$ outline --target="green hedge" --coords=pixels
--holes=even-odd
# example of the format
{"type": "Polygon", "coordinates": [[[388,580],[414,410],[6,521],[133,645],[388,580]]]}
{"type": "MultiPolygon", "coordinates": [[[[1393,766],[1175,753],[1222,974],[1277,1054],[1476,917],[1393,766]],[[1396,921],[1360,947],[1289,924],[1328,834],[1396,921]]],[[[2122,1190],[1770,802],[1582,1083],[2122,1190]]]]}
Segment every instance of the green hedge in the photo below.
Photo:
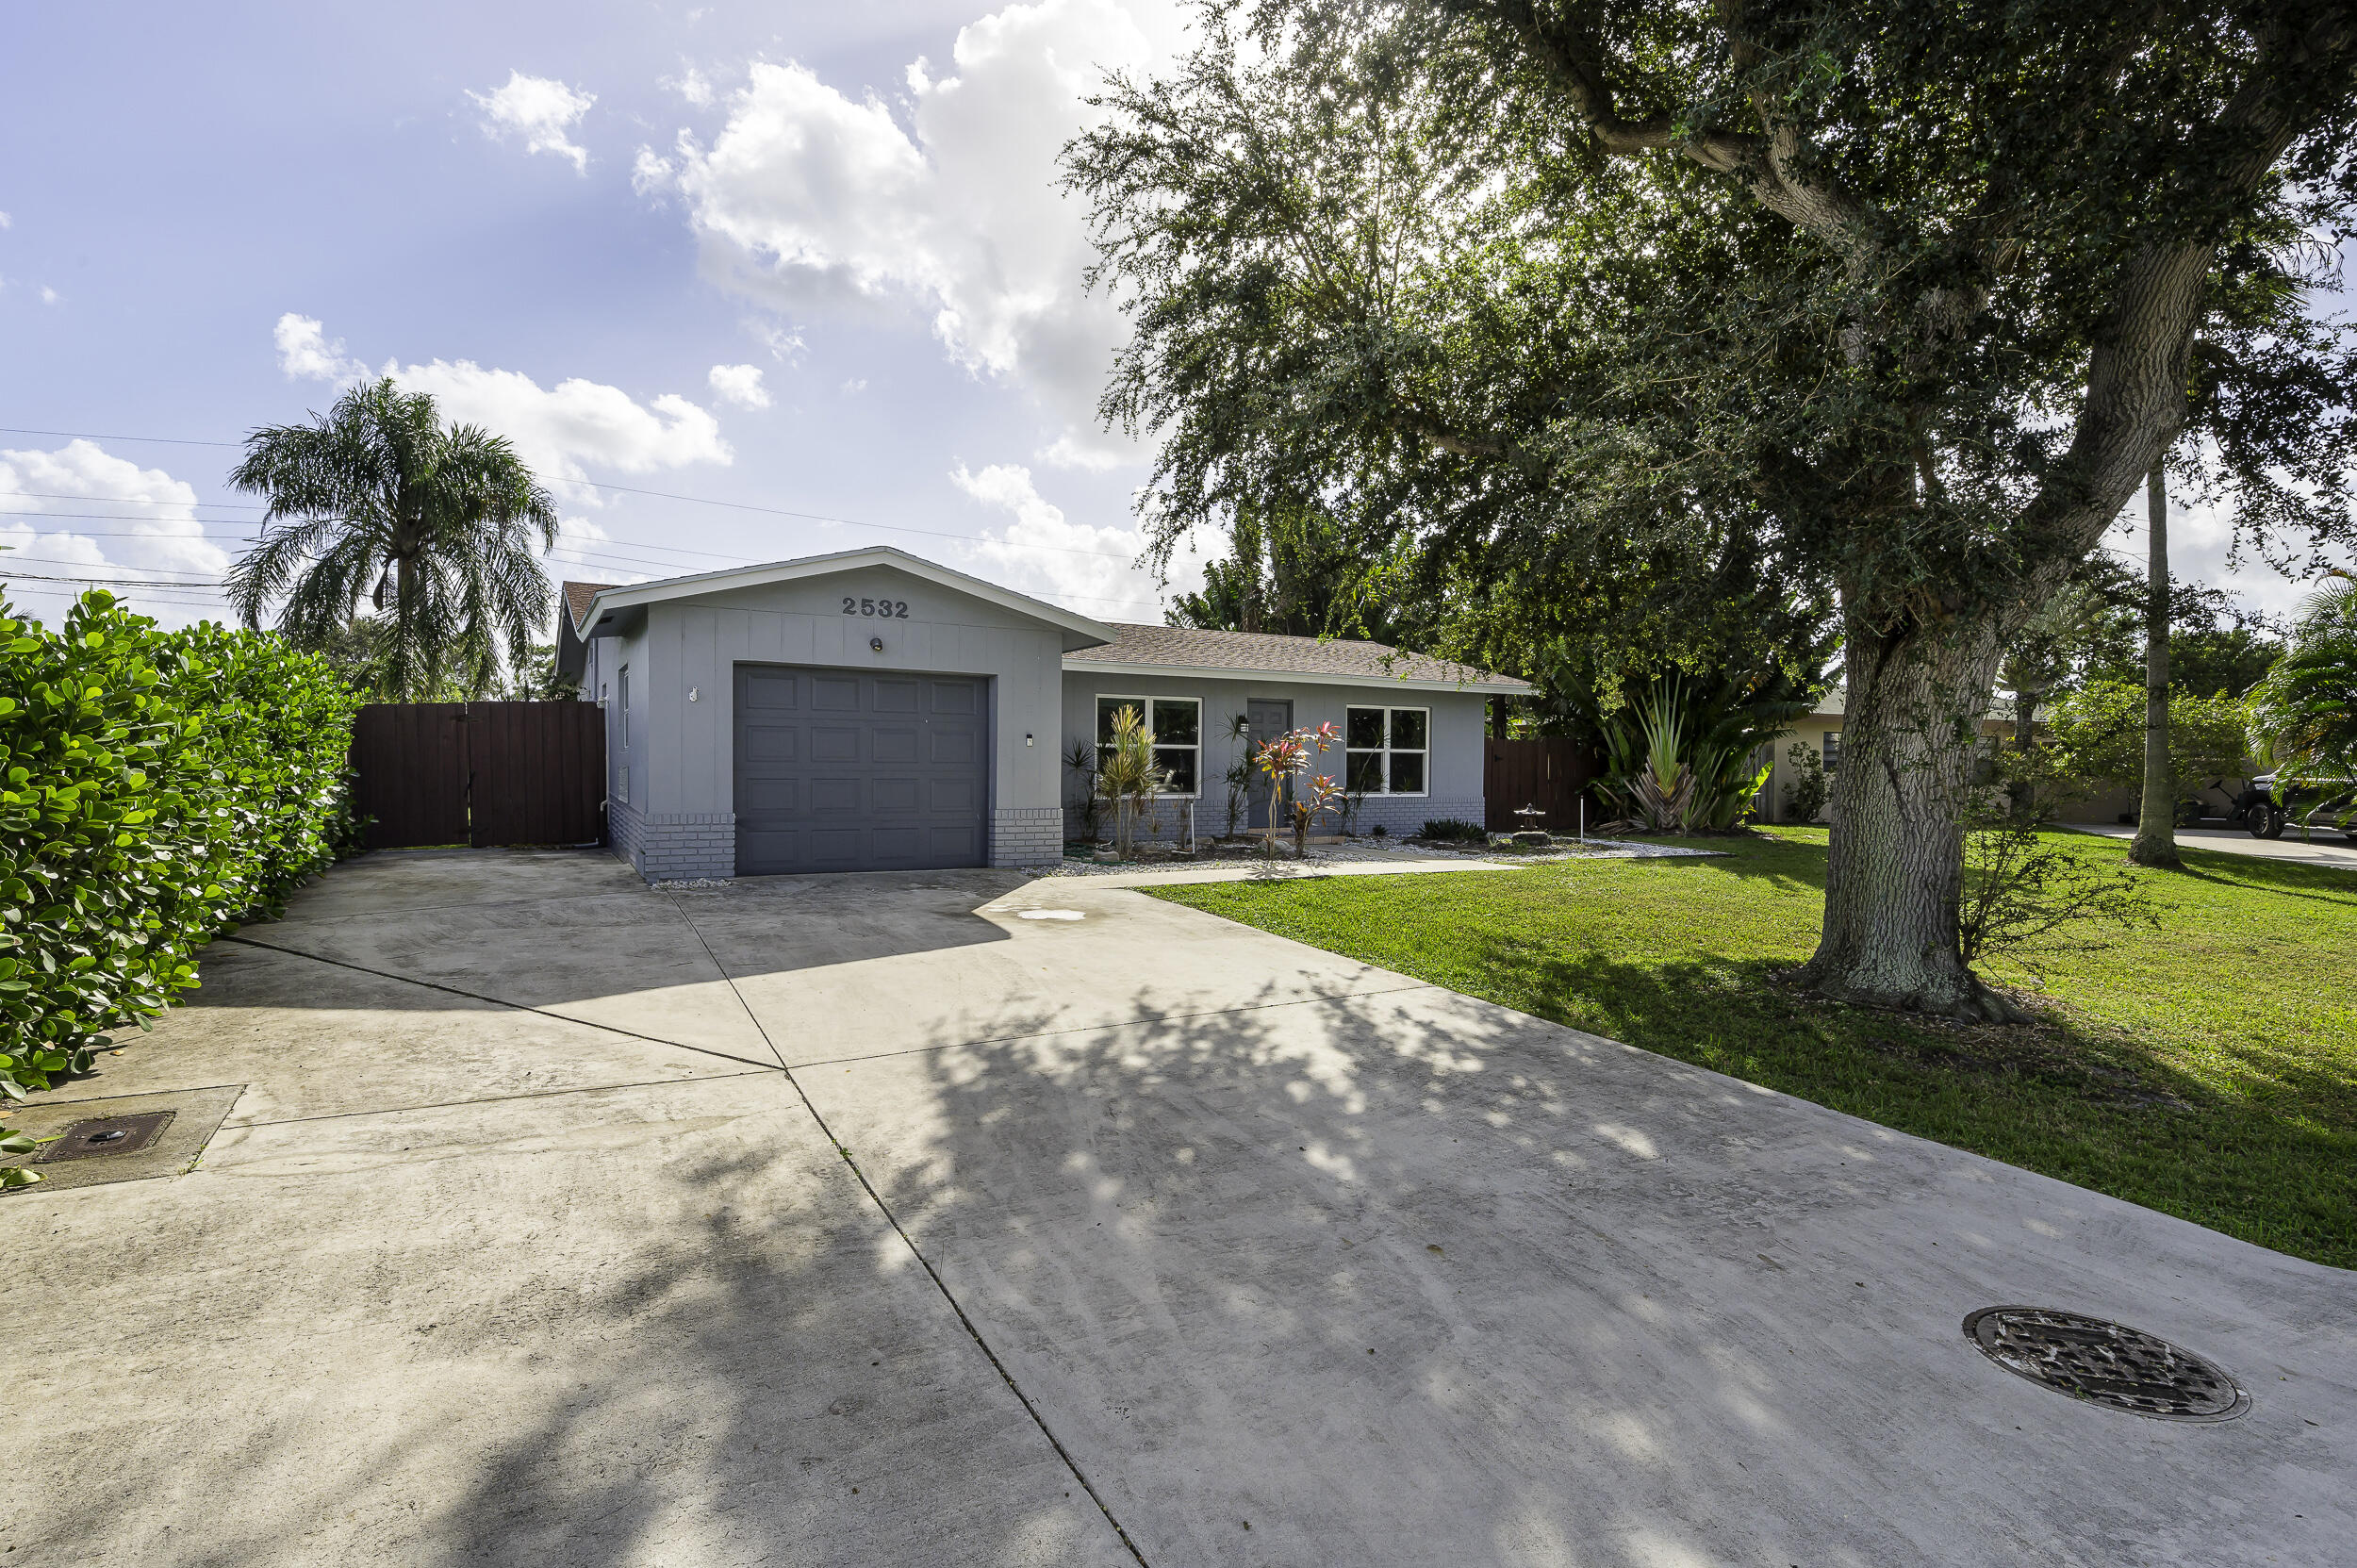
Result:
{"type": "Polygon", "coordinates": [[[47,1087],[55,1075],[84,1070],[110,1030],[160,1014],[177,992],[196,985],[195,950],[245,916],[274,912],[287,891],[330,862],[348,827],[346,778],[352,723],[359,701],[321,657],[295,651],[274,635],[227,631],[213,624],[168,633],[96,590],[81,600],[58,632],[20,619],[0,600],[0,1095],[47,1087]]]}

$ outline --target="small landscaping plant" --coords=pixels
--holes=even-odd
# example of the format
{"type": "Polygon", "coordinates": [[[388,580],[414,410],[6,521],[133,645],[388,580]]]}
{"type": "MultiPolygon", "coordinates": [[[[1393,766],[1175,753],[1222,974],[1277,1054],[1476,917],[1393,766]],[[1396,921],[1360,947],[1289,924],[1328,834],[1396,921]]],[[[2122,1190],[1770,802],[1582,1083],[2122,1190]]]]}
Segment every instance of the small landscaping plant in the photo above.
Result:
{"type": "Polygon", "coordinates": [[[1426,819],[1420,831],[1420,836],[1426,840],[1436,842],[1468,842],[1486,843],[1488,836],[1487,829],[1481,825],[1460,819],[1426,819]]]}
{"type": "Polygon", "coordinates": [[[84,596],[57,632],[19,618],[0,601],[0,1095],[16,1098],[90,1066],[92,1050],[112,1044],[108,1031],[153,1016],[197,982],[195,949],[237,921],[275,909],[287,891],[332,861],[348,819],[347,776],[351,729],[360,700],[320,655],[295,651],[274,634],[230,632],[212,623],[168,634],[99,590],[84,596]]]}
{"type": "Polygon", "coordinates": [[[1796,742],[1790,746],[1788,755],[1795,777],[1784,787],[1783,801],[1786,821],[1795,823],[1812,823],[1824,809],[1830,795],[1830,783],[1818,749],[1805,743],[1796,742]]]}

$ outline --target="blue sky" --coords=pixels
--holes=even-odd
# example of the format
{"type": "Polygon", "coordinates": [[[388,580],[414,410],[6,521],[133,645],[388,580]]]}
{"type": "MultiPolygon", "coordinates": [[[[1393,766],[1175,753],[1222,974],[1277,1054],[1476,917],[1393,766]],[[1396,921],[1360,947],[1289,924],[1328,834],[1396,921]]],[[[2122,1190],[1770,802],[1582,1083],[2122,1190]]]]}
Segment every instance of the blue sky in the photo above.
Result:
{"type": "MultiPolygon", "coordinates": [[[[34,574],[201,583],[217,574],[255,514],[220,483],[235,449],[124,438],[222,440],[325,406],[351,375],[387,370],[517,440],[558,491],[569,523],[557,574],[621,579],[889,541],[1108,619],[1160,619],[1156,583],[1129,566],[1142,452],[1097,430],[1091,414],[1119,319],[1081,290],[1081,216],[1054,190],[1053,149],[1081,124],[1097,65],[1151,63],[1179,38],[1172,6],[1051,0],[993,12],[978,5],[139,6],[9,7],[0,72],[0,533],[14,595],[29,613],[54,618],[74,587],[34,574]],[[595,488],[597,482],[922,530],[837,526],[595,488]],[[21,431],[92,432],[94,443],[21,431]]],[[[205,614],[204,591],[131,589],[140,606],[173,621],[205,614]]]]}
{"type": "MultiPolygon", "coordinates": [[[[761,6],[676,3],[35,6],[17,0],[0,17],[0,542],[12,594],[26,612],[54,619],[82,575],[139,583],[126,597],[172,623],[219,612],[210,583],[251,530],[255,508],[220,483],[236,451],[219,443],[325,406],[351,377],[387,371],[515,440],[557,490],[568,522],[554,574],[619,581],[887,541],[1108,619],[1159,619],[1163,591],[1131,562],[1139,544],[1129,506],[1146,454],[1096,427],[1093,412],[1121,321],[1082,289],[1083,215],[1055,190],[1055,150],[1082,124],[1101,67],[1151,68],[1183,44],[1183,12],[1169,0],[761,6]],[[614,486],[893,526],[849,526],[630,493],[614,486]]],[[[2229,572],[2222,527],[2197,506],[2175,519],[2178,574],[2231,586],[2261,607],[2283,609],[2301,592],[2261,569],[2229,572]]],[[[2140,555],[2137,505],[2111,542],[2140,555]]]]}

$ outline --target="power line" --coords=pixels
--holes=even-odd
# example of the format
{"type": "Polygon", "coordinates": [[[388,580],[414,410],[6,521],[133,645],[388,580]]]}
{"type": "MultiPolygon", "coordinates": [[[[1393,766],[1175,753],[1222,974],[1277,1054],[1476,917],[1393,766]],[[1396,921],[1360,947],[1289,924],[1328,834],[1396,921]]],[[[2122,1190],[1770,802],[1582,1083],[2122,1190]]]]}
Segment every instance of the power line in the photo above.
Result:
{"type": "Polygon", "coordinates": [[[167,444],[234,448],[242,447],[244,443],[240,442],[87,433],[14,427],[0,427],[0,433],[155,444],[167,444]]]}

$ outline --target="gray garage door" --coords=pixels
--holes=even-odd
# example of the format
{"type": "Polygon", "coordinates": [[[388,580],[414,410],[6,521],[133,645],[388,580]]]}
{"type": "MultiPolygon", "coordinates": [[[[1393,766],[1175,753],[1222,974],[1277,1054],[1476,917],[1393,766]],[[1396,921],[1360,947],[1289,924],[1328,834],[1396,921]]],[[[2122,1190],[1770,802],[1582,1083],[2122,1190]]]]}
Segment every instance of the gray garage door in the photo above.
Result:
{"type": "Polygon", "coordinates": [[[734,793],[739,875],[847,870],[935,868],[983,865],[986,784],[984,679],[740,664],[735,675],[734,793]]]}

